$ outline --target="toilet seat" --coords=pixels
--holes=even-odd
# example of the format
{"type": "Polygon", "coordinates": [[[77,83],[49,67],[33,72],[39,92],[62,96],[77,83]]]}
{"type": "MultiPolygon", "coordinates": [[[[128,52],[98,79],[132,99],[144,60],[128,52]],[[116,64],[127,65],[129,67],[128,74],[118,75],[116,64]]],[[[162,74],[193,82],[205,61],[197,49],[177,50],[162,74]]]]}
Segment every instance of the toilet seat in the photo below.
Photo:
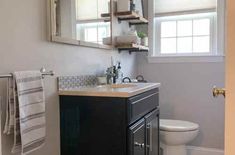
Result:
{"type": "Polygon", "coordinates": [[[162,131],[177,132],[182,132],[191,131],[198,130],[199,126],[198,124],[186,121],[178,120],[161,119],[160,119],[160,130],[162,131]]]}

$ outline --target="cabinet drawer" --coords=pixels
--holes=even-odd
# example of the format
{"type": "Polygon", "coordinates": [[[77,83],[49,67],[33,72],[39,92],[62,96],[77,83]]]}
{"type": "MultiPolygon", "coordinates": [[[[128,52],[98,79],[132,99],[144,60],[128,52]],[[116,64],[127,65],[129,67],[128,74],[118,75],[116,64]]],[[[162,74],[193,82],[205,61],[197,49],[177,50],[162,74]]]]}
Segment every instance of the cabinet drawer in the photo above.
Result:
{"type": "Polygon", "coordinates": [[[133,97],[128,99],[128,119],[128,123],[130,124],[134,122],[142,117],[146,114],[153,110],[153,109],[157,108],[159,104],[158,102],[159,96],[158,89],[155,89],[148,91],[144,93],[133,97]]]}

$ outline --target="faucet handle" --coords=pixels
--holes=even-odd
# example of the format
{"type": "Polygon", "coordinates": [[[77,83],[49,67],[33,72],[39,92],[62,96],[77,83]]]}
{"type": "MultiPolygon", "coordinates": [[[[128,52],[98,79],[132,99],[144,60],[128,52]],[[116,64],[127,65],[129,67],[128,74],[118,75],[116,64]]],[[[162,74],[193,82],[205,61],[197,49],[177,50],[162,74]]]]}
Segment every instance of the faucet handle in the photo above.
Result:
{"type": "Polygon", "coordinates": [[[106,73],[112,73],[113,71],[113,67],[108,67],[106,71],[106,73]]]}

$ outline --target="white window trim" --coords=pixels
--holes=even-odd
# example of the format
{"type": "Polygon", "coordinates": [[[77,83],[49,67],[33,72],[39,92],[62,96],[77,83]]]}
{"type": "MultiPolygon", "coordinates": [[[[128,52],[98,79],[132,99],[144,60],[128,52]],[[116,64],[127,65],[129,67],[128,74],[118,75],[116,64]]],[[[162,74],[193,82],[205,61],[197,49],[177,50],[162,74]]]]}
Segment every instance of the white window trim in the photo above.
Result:
{"type": "Polygon", "coordinates": [[[225,38],[225,30],[224,32],[225,26],[225,12],[224,14],[225,8],[225,1],[217,1],[217,7],[218,5],[217,12],[217,17],[215,21],[217,24],[216,26],[218,31],[216,31],[217,33],[218,34],[214,33],[217,37],[213,37],[214,39],[215,49],[214,47],[213,52],[216,52],[216,54],[210,55],[194,55],[196,56],[188,55],[160,55],[158,56],[154,55],[155,51],[156,51],[155,46],[156,41],[155,34],[156,34],[155,23],[154,2],[156,0],[149,0],[148,6],[149,10],[148,9],[149,19],[148,31],[150,43],[149,41],[149,47],[148,62],[151,63],[163,63],[192,62],[222,62],[224,61],[224,57],[225,43],[224,44],[225,38]],[[217,41],[217,38],[220,38],[219,41],[217,41]]]}
{"type": "Polygon", "coordinates": [[[217,55],[219,56],[213,55],[215,56],[208,55],[204,55],[202,56],[152,56],[148,57],[148,62],[151,63],[189,63],[204,62],[208,62],[212,63],[217,62],[224,62],[225,57],[221,55],[222,56],[217,55]]]}

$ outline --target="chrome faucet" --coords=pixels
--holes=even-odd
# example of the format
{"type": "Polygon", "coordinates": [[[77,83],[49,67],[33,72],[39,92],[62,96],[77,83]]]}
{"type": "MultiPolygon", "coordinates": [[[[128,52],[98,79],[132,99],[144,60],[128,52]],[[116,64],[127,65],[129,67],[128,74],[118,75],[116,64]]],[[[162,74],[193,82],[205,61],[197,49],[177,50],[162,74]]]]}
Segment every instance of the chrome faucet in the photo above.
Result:
{"type": "Polygon", "coordinates": [[[115,84],[116,82],[117,75],[116,70],[116,66],[112,66],[112,67],[107,68],[106,73],[107,80],[107,84],[115,84]]]}

